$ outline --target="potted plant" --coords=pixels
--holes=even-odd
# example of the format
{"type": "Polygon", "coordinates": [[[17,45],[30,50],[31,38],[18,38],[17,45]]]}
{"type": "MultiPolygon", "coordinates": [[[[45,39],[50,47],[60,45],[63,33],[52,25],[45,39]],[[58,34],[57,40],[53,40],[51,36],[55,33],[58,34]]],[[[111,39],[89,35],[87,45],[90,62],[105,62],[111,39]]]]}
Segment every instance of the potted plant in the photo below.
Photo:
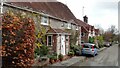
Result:
{"type": "Polygon", "coordinates": [[[49,55],[48,58],[50,59],[50,63],[53,64],[54,62],[54,56],[53,55],[49,55]]]}
{"type": "Polygon", "coordinates": [[[63,59],[63,55],[61,54],[59,54],[58,57],[61,62],[63,59]]]}
{"type": "Polygon", "coordinates": [[[57,52],[53,53],[54,61],[57,62],[57,53],[55,53],[57,52]]]}
{"type": "Polygon", "coordinates": [[[57,55],[52,54],[47,57],[51,60],[50,61],[51,64],[57,61],[57,55]]]}

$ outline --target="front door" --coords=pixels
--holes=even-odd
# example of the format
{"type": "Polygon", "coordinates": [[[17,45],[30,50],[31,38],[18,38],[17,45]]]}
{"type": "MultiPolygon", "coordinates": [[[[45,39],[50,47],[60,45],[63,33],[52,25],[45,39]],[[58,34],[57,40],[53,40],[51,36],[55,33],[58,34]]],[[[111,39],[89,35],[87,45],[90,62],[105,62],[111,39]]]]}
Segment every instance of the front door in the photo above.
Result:
{"type": "Polygon", "coordinates": [[[61,54],[64,55],[65,55],[65,35],[61,35],[61,54]]]}

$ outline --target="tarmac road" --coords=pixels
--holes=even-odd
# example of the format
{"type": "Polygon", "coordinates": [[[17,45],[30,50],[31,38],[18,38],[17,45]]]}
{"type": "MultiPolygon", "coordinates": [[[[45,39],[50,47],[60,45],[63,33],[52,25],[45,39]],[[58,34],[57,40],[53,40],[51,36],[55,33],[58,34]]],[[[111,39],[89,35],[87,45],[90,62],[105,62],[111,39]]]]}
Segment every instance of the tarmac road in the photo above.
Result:
{"type": "Polygon", "coordinates": [[[98,55],[94,57],[88,56],[86,58],[84,62],[78,62],[72,65],[73,66],[118,66],[118,44],[116,44],[112,46],[107,48],[99,53],[98,55]]]}

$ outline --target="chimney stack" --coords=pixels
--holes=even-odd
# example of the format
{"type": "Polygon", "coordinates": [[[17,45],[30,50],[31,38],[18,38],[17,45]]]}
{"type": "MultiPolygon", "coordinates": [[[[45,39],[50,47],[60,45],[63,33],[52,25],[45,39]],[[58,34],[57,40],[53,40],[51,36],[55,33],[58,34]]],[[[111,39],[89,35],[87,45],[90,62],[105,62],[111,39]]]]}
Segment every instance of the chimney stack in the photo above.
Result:
{"type": "Polygon", "coordinates": [[[86,15],[84,17],[83,16],[84,22],[88,23],[88,17],[86,15]]]}

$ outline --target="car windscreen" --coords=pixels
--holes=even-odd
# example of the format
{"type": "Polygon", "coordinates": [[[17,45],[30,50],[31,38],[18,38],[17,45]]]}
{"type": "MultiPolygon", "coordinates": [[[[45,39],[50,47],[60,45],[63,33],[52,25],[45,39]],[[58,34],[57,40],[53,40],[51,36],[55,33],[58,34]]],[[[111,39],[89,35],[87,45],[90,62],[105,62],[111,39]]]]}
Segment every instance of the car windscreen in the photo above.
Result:
{"type": "Polygon", "coordinates": [[[89,46],[92,48],[97,48],[95,45],[93,46],[89,46]]]}
{"type": "Polygon", "coordinates": [[[89,48],[89,46],[88,45],[84,45],[84,48],[89,48]]]}

